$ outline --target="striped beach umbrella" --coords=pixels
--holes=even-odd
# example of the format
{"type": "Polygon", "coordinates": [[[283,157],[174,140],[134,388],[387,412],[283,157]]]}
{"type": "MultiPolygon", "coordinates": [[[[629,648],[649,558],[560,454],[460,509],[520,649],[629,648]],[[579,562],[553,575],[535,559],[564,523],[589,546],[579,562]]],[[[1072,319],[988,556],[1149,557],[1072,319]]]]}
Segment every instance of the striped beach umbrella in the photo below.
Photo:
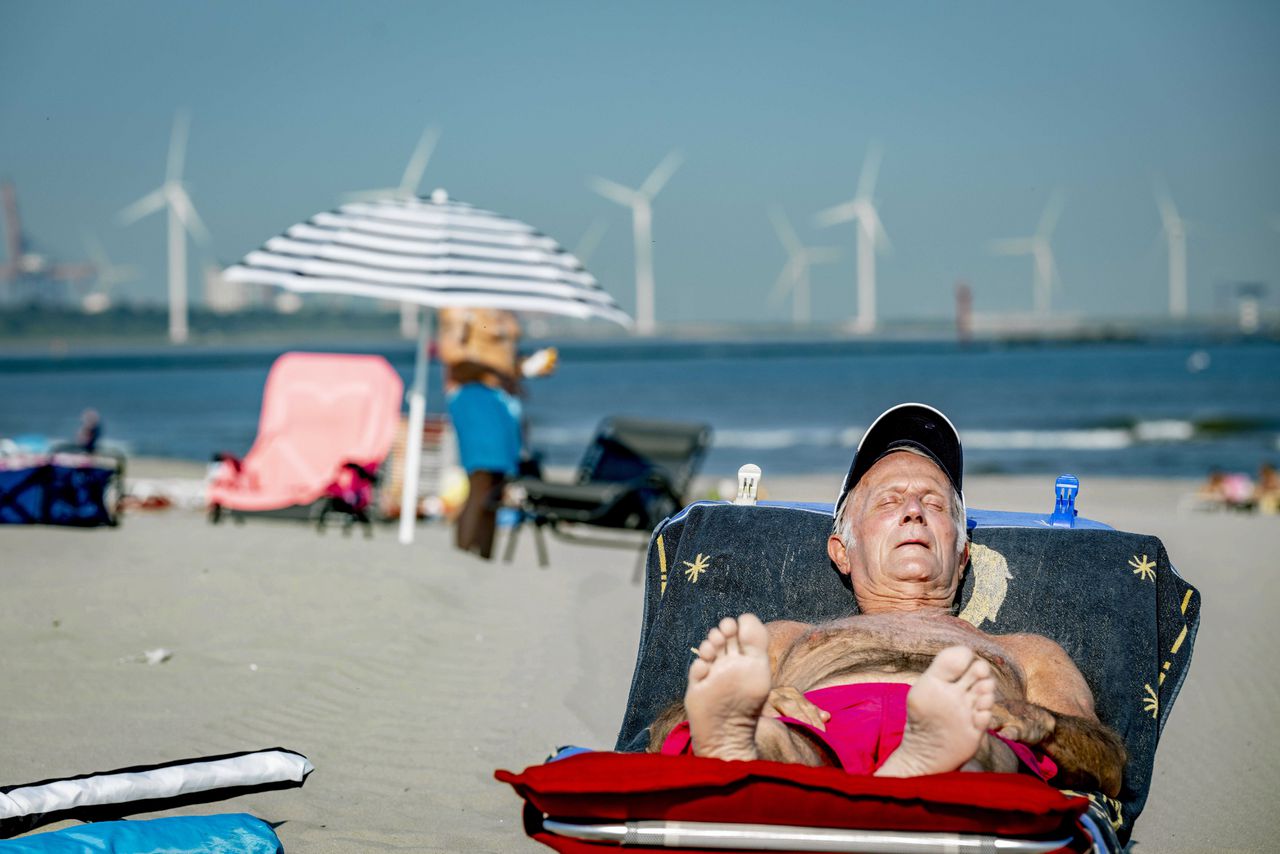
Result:
{"type": "Polygon", "coordinates": [[[346,204],[334,211],[320,213],[274,237],[223,273],[226,280],[282,287],[295,292],[355,296],[419,305],[420,310],[414,378],[409,395],[409,434],[400,527],[401,542],[412,542],[417,500],[417,482],[426,391],[426,354],[433,308],[488,308],[607,320],[630,328],[632,322],[574,256],[527,223],[448,198],[443,190],[436,190],[430,198],[395,198],[346,204]]]}

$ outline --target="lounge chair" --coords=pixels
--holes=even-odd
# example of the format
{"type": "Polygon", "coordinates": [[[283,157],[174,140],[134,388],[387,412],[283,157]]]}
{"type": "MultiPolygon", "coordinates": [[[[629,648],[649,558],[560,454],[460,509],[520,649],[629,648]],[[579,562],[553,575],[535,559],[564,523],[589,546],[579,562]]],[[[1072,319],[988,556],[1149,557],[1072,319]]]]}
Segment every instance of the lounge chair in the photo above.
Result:
{"type": "Polygon", "coordinates": [[[549,564],[541,531],[544,527],[563,539],[600,544],[643,547],[649,533],[662,519],[682,509],[691,480],[699,468],[711,439],[711,429],[708,425],[617,417],[604,418],[577,468],[573,483],[554,483],[538,476],[521,478],[515,482],[516,492],[521,495],[518,521],[509,534],[504,560],[511,562],[520,529],[528,522],[533,523],[540,567],[549,564]],[[563,526],[575,524],[644,534],[641,538],[584,537],[563,526]]]}
{"type": "Polygon", "coordinates": [[[226,513],[239,521],[246,513],[315,520],[322,531],[330,512],[345,514],[345,531],[358,521],[371,533],[368,513],[378,469],[389,452],[398,421],[403,383],[389,363],[381,356],[307,353],[286,353],[277,359],[266,380],[257,438],[243,461],[222,453],[215,458],[222,462],[208,489],[209,519],[216,524],[226,513]]]}
{"type": "Polygon", "coordinates": [[[1186,675],[1199,622],[1200,595],[1175,572],[1159,539],[1115,530],[1074,515],[1073,493],[1060,487],[1054,515],[968,511],[974,556],[960,592],[960,615],[987,631],[1041,633],[1061,643],[1090,682],[1099,716],[1122,736],[1130,756],[1119,797],[1060,791],[1028,775],[955,773],[894,780],[850,775],[836,769],[643,754],[649,722],[684,690],[691,649],[721,617],[751,611],[765,619],[826,620],[856,611],[850,592],[825,553],[832,506],[696,503],[657,527],[649,544],[643,625],[630,696],[614,752],[563,751],[560,758],[517,774],[497,772],[525,798],[525,827],[529,835],[560,851],[592,851],[609,839],[656,846],[836,851],[940,850],[1117,851],[1126,844],[1147,797],[1157,742],[1186,675]],[[816,839],[837,829],[846,848],[830,837],[806,850],[798,835],[816,839]],[[759,843],[768,834],[790,835],[787,842],[759,843]]]}

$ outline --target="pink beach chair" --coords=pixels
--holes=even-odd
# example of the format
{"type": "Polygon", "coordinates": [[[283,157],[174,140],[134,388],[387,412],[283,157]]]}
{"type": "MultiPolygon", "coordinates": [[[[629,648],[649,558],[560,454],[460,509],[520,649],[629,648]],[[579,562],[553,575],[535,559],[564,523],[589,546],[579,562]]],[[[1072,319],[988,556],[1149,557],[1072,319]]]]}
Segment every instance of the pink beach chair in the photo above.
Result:
{"type": "Polygon", "coordinates": [[[345,530],[358,520],[371,532],[367,511],[378,469],[390,451],[399,417],[403,383],[389,363],[380,356],[292,352],[278,358],[269,373],[265,387],[257,437],[243,461],[223,453],[216,457],[221,463],[208,488],[209,519],[216,524],[227,511],[237,520],[247,513],[316,519],[322,530],[329,511],[347,514],[345,530]]]}

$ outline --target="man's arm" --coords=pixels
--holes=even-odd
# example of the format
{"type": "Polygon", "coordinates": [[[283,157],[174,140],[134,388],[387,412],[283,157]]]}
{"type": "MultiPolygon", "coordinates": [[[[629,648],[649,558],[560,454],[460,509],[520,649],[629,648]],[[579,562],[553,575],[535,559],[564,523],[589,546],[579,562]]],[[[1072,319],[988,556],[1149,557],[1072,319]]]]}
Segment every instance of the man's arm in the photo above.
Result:
{"type": "Polygon", "coordinates": [[[1058,763],[1060,771],[1054,781],[1066,787],[1095,789],[1111,796],[1118,795],[1127,756],[1123,742],[1116,733],[1097,719],[1091,690],[1076,665],[1057,643],[1040,635],[1023,634],[999,637],[998,642],[1012,654],[1026,677],[1026,702],[1006,701],[995,709],[995,725],[1001,736],[1039,746],[1058,763]]]}

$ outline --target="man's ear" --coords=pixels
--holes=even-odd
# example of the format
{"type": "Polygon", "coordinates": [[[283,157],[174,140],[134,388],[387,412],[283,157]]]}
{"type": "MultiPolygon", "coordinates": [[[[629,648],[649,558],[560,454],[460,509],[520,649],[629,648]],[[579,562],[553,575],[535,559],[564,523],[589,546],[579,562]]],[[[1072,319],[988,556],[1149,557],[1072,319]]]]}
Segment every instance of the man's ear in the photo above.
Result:
{"type": "Polygon", "coordinates": [[[836,567],[843,574],[850,575],[849,556],[842,540],[838,535],[833,533],[828,540],[827,549],[829,557],[836,567]]]}
{"type": "Polygon", "coordinates": [[[971,541],[966,537],[964,547],[960,561],[960,578],[962,581],[969,565],[971,541]]]}

